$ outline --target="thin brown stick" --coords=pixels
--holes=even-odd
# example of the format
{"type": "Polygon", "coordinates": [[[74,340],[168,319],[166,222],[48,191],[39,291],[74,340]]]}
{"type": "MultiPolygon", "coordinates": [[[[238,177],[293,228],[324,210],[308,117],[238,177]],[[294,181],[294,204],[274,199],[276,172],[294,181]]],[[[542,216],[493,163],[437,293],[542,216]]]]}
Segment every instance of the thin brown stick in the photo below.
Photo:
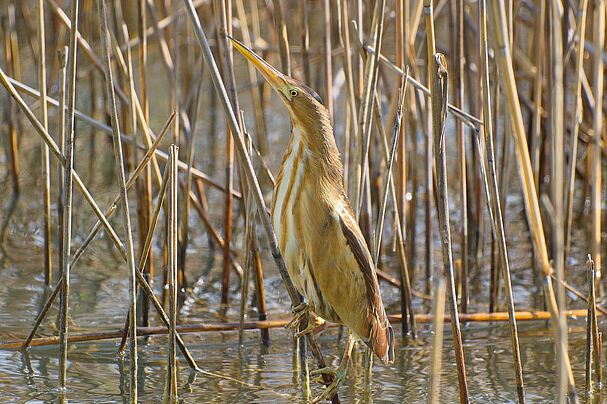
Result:
{"type": "Polygon", "coordinates": [[[458,370],[458,377],[461,403],[468,403],[469,399],[463,348],[455,288],[454,273],[449,216],[449,203],[447,185],[447,171],[444,132],[447,108],[448,82],[446,60],[442,54],[438,53],[432,56],[431,82],[432,98],[432,114],[434,141],[434,148],[437,177],[438,205],[438,216],[443,256],[443,268],[447,280],[452,328],[456,361],[458,370]]]}
{"type": "MultiPolygon", "coordinates": [[[[76,70],[77,43],[76,39],[79,7],[79,1],[75,0],[71,6],[72,28],[70,32],[70,37],[67,64],[67,87],[65,91],[67,95],[66,129],[66,144],[64,162],[64,176],[65,180],[64,195],[63,240],[63,265],[61,271],[63,280],[62,284],[60,328],[59,379],[58,383],[60,389],[65,390],[67,379],[67,360],[69,309],[70,254],[72,226],[72,198],[73,180],[75,175],[74,166],[74,114],[76,98],[75,88],[76,70]]],[[[48,135],[44,127],[40,128],[48,135]]]]}

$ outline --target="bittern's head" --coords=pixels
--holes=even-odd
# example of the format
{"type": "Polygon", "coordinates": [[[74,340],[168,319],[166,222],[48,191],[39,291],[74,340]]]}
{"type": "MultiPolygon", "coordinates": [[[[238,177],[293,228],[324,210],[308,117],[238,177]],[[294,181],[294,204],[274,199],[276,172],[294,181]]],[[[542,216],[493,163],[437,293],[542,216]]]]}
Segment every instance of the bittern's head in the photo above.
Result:
{"type": "Polygon", "coordinates": [[[284,74],[279,71],[240,42],[230,37],[234,47],[252,63],[263,76],[268,83],[274,88],[287,108],[294,125],[300,124],[303,125],[318,123],[319,120],[328,120],[328,113],[322,102],[321,98],[314,90],[302,83],[284,74]]]}

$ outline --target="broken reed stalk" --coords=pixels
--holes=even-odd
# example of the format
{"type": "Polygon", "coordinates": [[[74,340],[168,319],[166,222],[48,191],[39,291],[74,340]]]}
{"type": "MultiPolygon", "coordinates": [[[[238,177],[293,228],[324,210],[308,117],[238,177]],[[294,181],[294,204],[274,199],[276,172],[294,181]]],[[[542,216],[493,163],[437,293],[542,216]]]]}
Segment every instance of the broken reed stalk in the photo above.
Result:
{"type": "Polygon", "coordinates": [[[442,363],[443,335],[444,328],[445,294],[446,291],[444,277],[438,275],[435,282],[432,315],[432,335],[431,367],[430,382],[430,389],[428,403],[435,404],[440,402],[440,387],[442,363]]]}
{"type": "Polygon", "coordinates": [[[583,106],[581,90],[585,46],[586,26],[586,16],[588,4],[588,0],[580,0],[577,22],[577,49],[575,63],[575,89],[573,95],[574,100],[573,109],[573,127],[571,131],[570,146],[569,145],[570,157],[568,172],[568,188],[565,212],[565,263],[569,254],[571,245],[571,236],[573,217],[573,202],[575,194],[575,189],[576,169],[579,132],[579,128],[583,118],[583,106]]]}
{"type": "MultiPolygon", "coordinates": [[[[270,245],[271,251],[294,308],[300,304],[301,300],[289,276],[276,239],[264,199],[250,159],[246,151],[242,134],[239,127],[235,113],[230,104],[225,87],[220,77],[218,69],[207,40],[202,26],[191,0],[184,0],[190,18],[206,64],[210,73],[213,84],[218,94],[222,106],[227,116],[227,121],[236,144],[239,160],[249,186],[253,193],[259,216],[270,245]]],[[[307,333],[307,339],[319,368],[327,367],[313,332],[307,333]]],[[[331,384],[331,377],[322,376],[326,385],[331,384]]],[[[335,394],[332,399],[334,403],[339,402],[338,394],[335,394]]],[[[301,324],[305,327],[308,324],[301,324]]]]}
{"type": "MultiPolygon", "coordinates": [[[[467,112],[457,107],[450,103],[447,104],[448,111],[452,114],[454,118],[462,121],[467,126],[472,129],[475,129],[483,124],[483,121],[467,112]]],[[[391,61],[384,55],[380,53],[379,59],[387,68],[400,75],[404,74],[403,70],[391,61]]],[[[410,77],[409,80],[412,86],[425,96],[429,98],[431,93],[429,89],[414,77],[410,77]]],[[[366,52],[372,55],[376,52],[373,47],[359,41],[358,45],[366,52]]],[[[415,64],[409,66],[415,75],[418,69],[415,64]]]]}
{"type": "MultiPolygon", "coordinates": [[[[486,0],[479,0],[480,51],[481,71],[482,76],[481,81],[483,105],[483,117],[484,123],[483,127],[485,144],[485,157],[489,170],[489,176],[486,175],[486,171],[482,168],[487,199],[487,206],[491,216],[494,233],[497,240],[508,307],[511,341],[517,388],[518,402],[522,404],[526,402],[522,365],[515,312],[514,298],[512,289],[510,268],[502,209],[496,169],[491,110],[490,82],[489,77],[489,63],[487,33],[487,23],[486,0]],[[495,205],[495,213],[491,207],[495,205]]],[[[484,168],[484,161],[480,155],[480,165],[484,168]]],[[[478,150],[482,149],[479,141],[478,150]]]]}
{"type": "MultiPolygon", "coordinates": [[[[52,279],[52,256],[51,233],[51,202],[50,189],[51,185],[50,168],[50,153],[47,145],[42,141],[42,165],[43,187],[43,219],[44,223],[43,227],[44,231],[44,277],[46,286],[50,286],[52,279]]],[[[38,78],[40,91],[41,117],[43,127],[48,131],[48,110],[46,100],[47,95],[46,90],[46,61],[45,30],[45,24],[43,0],[39,0],[38,3],[38,71],[38,78]]]]}
{"type": "Polygon", "coordinates": [[[463,347],[458,312],[454,273],[449,214],[449,203],[447,185],[447,171],[444,132],[446,122],[448,89],[448,74],[445,57],[441,53],[437,53],[432,56],[431,81],[432,120],[433,128],[435,161],[437,177],[438,205],[438,217],[443,259],[443,270],[447,280],[448,294],[452,323],[452,329],[457,367],[461,403],[469,403],[469,398],[463,347]]]}
{"type": "MultiPolygon", "coordinates": [[[[76,97],[75,87],[76,83],[77,49],[78,45],[76,40],[78,23],[79,1],[75,0],[71,6],[71,18],[73,22],[70,32],[70,37],[67,64],[67,87],[64,91],[67,95],[66,130],[66,144],[64,162],[64,205],[62,254],[63,260],[61,274],[63,279],[60,312],[60,331],[59,376],[58,385],[62,391],[66,389],[67,375],[67,356],[69,313],[70,254],[72,226],[72,206],[74,166],[74,157],[75,121],[74,116],[76,97]]],[[[48,136],[48,131],[42,128],[48,136]]]]}
{"type": "Polygon", "coordinates": [[[176,348],[176,332],[175,330],[177,319],[177,238],[178,218],[177,210],[178,174],[177,165],[178,147],[174,144],[170,146],[169,155],[169,166],[170,172],[169,185],[168,218],[167,222],[169,263],[168,269],[169,275],[169,365],[169,374],[169,398],[172,401],[177,399],[177,371],[176,348]]]}
{"type": "MultiPolygon", "coordinates": [[[[181,324],[176,327],[177,333],[184,333],[239,331],[240,322],[219,322],[217,323],[197,323],[181,324]]],[[[509,322],[509,312],[483,312],[481,313],[459,313],[459,323],[492,322],[509,322]]],[[[69,343],[120,338],[124,334],[124,329],[116,329],[109,331],[75,334],[69,336],[69,343]]],[[[293,319],[276,319],[261,321],[247,321],[241,326],[246,330],[283,328],[293,319]]],[[[520,311],[515,313],[516,321],[545,321],[550,319],[550,312],[544,311],[520,311]]],[[[138,327],[138,336],[155,335],[166,335],[169,327],[163,326],[154,326],[152,327],[138,327]]],[[[59,340],[57,336],[34,338],[31,343],[31,347],[54,345],[58,344],[59,340]]],[[[8,350],[24,348],[25,340],[12,340],[8,341],[0,341],[0,349],[8,350]]],[[[573,319],[586,318],[588,309],[566,310],[567,317],[573,319]]],[[[416,322],[422,324],[431,324],[434,318],[433,314],[420,313],[416,315],[416,322]]],[[[391,323],[397,323],[401,321],[401,314],[387,316],[391,323]]],[[[451,323],[451,315],[445,315],[443,319],[444,323],[451,323]]],[[[329,324],[328,327],[338,327],[334,324],[329,324]]]]}
{"type": "Polygon", "coordinates": [[[593,24],[593,37],[595,50],[593,62],[593,92],[596,102],[594,110],[592,127],[593,131],[593,139],[590,156],[591,160],[591,203],[592,209],[591,213],[592,217],[591,222],[591,240],[590,251],[595,263],[595,268],[600,280],[602,276],[601,230],[601,205],[602,201],[601,196],[602,189],[601,156],[601,142],[603,125],[602,118],[603,111],[601,106],[603,98],[603,94],[604,90],[603,85],[604,79],[602,50],[604,49],[605,37],[605,0],[595,0],[593,24]]]}
{"type": "Polygon", "coordinates": [[[111,60],[110,35],[107,18],[107,9],[105,0],[98,0],[98,15],[101,26],[100,36],[102,44],[102,52],[105,63],[106,92],[109,103],[110,116],[113,132],[113,146],[118,184],[120,189],[122,217],[125,235],[126,258],[129,277],[129,286],[128,290],[129,300],[130,332],[129,336],[130,354],[129,358],[130,372],[130,401],[136,404],[138,395],[137,380],[137,345],[136,322],[136,266],[128,197],[120,131],[120,127],[114,89],[114,79],[111,60]]]}
{"type": "MultiPolygon", "coordinates": [[[[515,79],[506,27],[506,20],[504,4],[496,0],[492,0],[493,21],[496,28],[497,57],[500,70],[500,79],[502,87],[507,97],[508,110],[512,121],[516,150],[516,158],[519,175],[522,184],[526,215],[532,235],[534,252],[542,273],[546,304],[553,316],[552,323],[556,331],[559,326],[559,311],[551,279],[552,269],[548,256],[537,194],[536,185],[534,181],[522,116],[515,79]]],[[[562,353],[567,370],[569,389],[570,394],[574,394],[575,388],[567,351],[562,353]]]]}

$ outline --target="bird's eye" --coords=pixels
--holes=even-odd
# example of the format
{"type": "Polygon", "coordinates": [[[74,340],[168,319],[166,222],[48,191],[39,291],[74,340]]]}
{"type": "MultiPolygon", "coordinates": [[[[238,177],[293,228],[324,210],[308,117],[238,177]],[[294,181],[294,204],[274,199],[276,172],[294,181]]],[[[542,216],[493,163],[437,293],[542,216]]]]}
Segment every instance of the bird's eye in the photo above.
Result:
{"type": "Polygon", "coordinates": [[[299,90],[293,89],[290,90],[290,94],[293,98],[294,97],[298,96],[299,92],[297,91],[299,90]]]}

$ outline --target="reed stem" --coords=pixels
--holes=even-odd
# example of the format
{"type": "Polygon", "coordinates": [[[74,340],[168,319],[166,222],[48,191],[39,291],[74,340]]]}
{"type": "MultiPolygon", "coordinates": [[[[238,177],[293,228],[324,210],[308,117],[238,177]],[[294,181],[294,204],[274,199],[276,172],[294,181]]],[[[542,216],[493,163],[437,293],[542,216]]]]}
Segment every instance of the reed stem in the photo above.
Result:
{"type": "Polygon", "coordinates": [[[174,144],[170,146],[169,155],[169,166],[170,170],[169,181],[168,222],[169,282],[169,383],[169,397],[171,401],[177,400],[177,371],[176,348],[177,301],[177,234],[178,222],[177,211],[178,203],[177,199],[178,185],[178,172],[177,167],[178,147],[174,144]]]}
{"type": "Polygon", "coordinates": [[[458,313],[457,300],[455,289],[454,271],[451,238],[449,214],[449,203],[447,185],[447,172],[444,134],[447,108],[448,84],[448,75],[446,61],[442,54],[436,53],[432,58],[431,82],[432,98],[432,117],[434,140],[434,148],[437,177],[438,205],[438,217],[443,257],[443,269],[447,279],[448,293],[452,323],[452,328],[456,361],[458,370],[458,377],[460,392],[460,403],[469,403],[469,397],[461,332],[458,313]]]}

